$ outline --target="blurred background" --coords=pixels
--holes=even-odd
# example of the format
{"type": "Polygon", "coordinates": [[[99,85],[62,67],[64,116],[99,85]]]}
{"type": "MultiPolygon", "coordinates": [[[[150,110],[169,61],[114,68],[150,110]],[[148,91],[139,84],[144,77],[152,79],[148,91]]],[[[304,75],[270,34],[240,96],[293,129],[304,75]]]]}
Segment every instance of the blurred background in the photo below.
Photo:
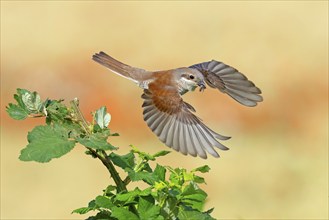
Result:
{"type": "Polygon", "coordinates": [[[43,123],[43,119],[16,121],[9,119],[4,107],[12,100],[17,87],[39,92],[43,98],[65,99],[67,103],[75,97],[79,98],[82,111],[91,119],[90,113],[105,104],[113,117],[109,128],[122,136],[109,139],[113,145],[120,147],[120,153],[128,153],[130,143],[150,153],[169,149],[154,136],[142,118],[142,90],[129,81],[114,74],[91,60],[93,54],[102,50],[125,63],[149,70],[164,70],[216,59],[233,66],[249,77],[263,92],[264,102],[254,108],[243,107],[227,96],[209,88],[203,93],[195,92],[184,95],[184,100],[193,105],[204,122],[219,133],[234,137],[224,143],[231,151],[221,152],[221,159],[210,158],[206,160],[183,155],[173,152],[158,161],[166,165],[183,167],[189,169],[206,164],[212,168],[209,174],[204,175],[208,184],[202,187],[210,195],[205,208],[216,207],[212,215],[219,219],[328,219],[328,1],[323,1],[219,2],[151,2],[17,1],[1,1],[1,219],[84,219],[81,215],[70,214],[73,209],[84,206],[112,181],[100,162],[86,156],[82,147],[78,146],[66,156],[46,164],[18,161],[20,150],[27,145],[26,134],[35,126],[43,123]]]}

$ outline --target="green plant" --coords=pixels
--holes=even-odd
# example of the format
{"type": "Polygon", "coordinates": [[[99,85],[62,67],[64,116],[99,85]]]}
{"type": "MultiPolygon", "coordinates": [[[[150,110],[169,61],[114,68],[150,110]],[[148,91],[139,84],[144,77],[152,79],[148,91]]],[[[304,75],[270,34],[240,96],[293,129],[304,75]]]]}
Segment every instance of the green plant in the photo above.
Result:
{"type": "Polygon", "coordinates": [[[108,170],[114,182],[107,187],[103,192],[90,202],[87,207],[75,209],[72,213],[85,214],[91,211],[96,211],[96,215],[89,217],[88,220],[117,219],[145,220],[152,219],[162,220],[167,219],[214,219],[210,215],[213,209],[204,212],[203,208],[207,195],[198,185],[206,182],[198,173],[208,172],[210,168],[206,165],[189,171],[181,168],[174,168],[153,163],[158,157],[167,155],[170,151],[161,151],[153,155],[143,152],[132,146],[130,152],[124,155],[119,155],[114,152],[117,148],[113,146],[106,140],[110,137],[119,135],[115,133],[111,133],[108,127],[111,117],[104,106],[94,112],[92,122],[87,122],[80,110],[77,98],[72,100],[68,107],[63,104],[63,100],[48,100],[42,101],[38,93],[19,88],[14,96],[16,104],[10,103],[7,107],[7,112],[13,119],[20,120],[28,118],[45,117],[45,125],[36,126],[28,135],[28,145],[21,152],[19,159],[23,161],[34,161],[44,163],[67,154],[78,143],[82,145],[87,149],[86,154],[99,159],[108,170]],[[131,190],[127,187],[131,181],[144,181],[148,186],[144,189],[135,188],[131,190]],[[124,179],[117,173],[117,168],[123,169],[127,175],[124,179]]]}

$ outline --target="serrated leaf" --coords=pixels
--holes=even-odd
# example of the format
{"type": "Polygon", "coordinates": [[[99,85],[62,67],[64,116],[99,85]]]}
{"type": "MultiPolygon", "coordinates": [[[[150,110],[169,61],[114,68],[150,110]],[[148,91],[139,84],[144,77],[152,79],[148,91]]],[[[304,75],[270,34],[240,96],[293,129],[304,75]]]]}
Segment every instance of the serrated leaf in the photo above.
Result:
{"type": "Polygon", "coordinates": [[[38,126],[33,129],[28,135],[28,140],[29,144],[22,150],[19,159],[23,161],[49,162],[51,159],[60,157],[72,150],[75,145],[75,141],[68,140],[68,131],[62,127],[58,125],[51,126],[48,125],[44,126],[38,126]]]}
{"type": "Polygon", "coordinates": [[[152,155],[145,152],[143,152],[136,148],[138,147],[131,145],[130,145],[132,149],[131,152],[136,153],[139,157],[148,161],[149,160],[154,161],[155,159],[156,158],[152,155]]]}
{"type": "Polygon", "coordinates": [[[119,201],[124,202],[126,205],[126,203],[130,203],[134,201],[137,196],[138,196],[141,191],[137,188],[134,189],[134,190],[126,192],[123,192],[116,195],[115,199],[119,201]]]}
{"type": "Polygon", "coordinates": [[[109,209],[114,206],[114,205],[111,200],[111,199],[105,196],[97,196],[95,200],[96,205],[97,205],[102,208],[106,208],[109,209]]]}
{"type": "Polygon", "coordinates": [[[124,169],[129,168],[133,169],[133,168],[135,165],[135,160],[134,162],[135,157],[133,153],[131,153],[131,152],[125,155],[122,155],[122,156],[112,152],[109,156],[114,164],[117,166],[118,166],[124,170],[124,169]]]}
{"type": "Polygon", "coordinates": [[[108,126],[111,119],[111,115],[108,113],[107,112],[106,106],[105,108],[104,106],[100,108],[101,109],[96,110],[95,116],[94,118],[96,122],[102,129],[108,126]]]}
{"type": "Polygon", "coordinates": [[[112,212],[111,216],[117,218],[119,220],[123,220],[127,219],[132,220],[139,220],[138,216],[126,209],[122,207],[118,208],[119,207],[114,207],[110,210],[112,210],[112,212]]]}
{"type": "Polygon", "coordinates": [[[150,188],[147,188],[139,192],[139,196],[146,196],[151,195],[152,191],[152,187],[148,187],[150,188]]]}
{"type": "Polygon", "coordinates": [[[179,186],[183,185],[184,181],[184,178],[183,178],[185,171],[186,173],[185,169],[181,169],[177,168],[174,169],[168,166],[166,167],[170,172],[169,181],[170,179],[171,183],[176,185],[179,186]]]}
{"type": "Polygon", "coordinates": [[[156,178],[152,175],[152,173],[147,172],[143,171],[139,172],[136,172],[132,170],[127,170],[126,168],[126,171],[128,171],[128,175],[132,181],[137,181],[142,180],[149,184],[150,185],[154,184],[156,182],[156,178]]]}
{"type": "Polygon", "coordinates": [[[163,204],[160,211],[161,215],[162,216],[166,219],[178,219],[175,217],[177,217],[179,210],[179,206],[177,206],[178,202],[177,198],[175,197],[168,197],[163,204]]]}
{"type": "Polygon", "coordinates": [[[94,210],[92,208],[86,207],[82,207],[77,209],[76,209],[72,211],[72,213],[83,214],[89,213],[87,212],[94,210]]]}
{"type": "Polygon", "coordinates": [[[101,211],[94,216],[91,216],[86,219],[87,220],[118,220],[111,217],[111,212],[110,212],[106,210],[103,210],[101,211]]]}
{"type": "Polygon", "coordinates": [[[190,184],[185,187],[181,195],[184,196],[188,196],[198,194],[198,193],[203,194],[206,196],[206,193],[198,187],[195,183],[191,182],[190,183],[190,184]]]}
{"type": "Polygon", "coordinates": [[[79,143],[87,147],[94,148],[92,149],[109,150],[114,150],[118,149],[107,142],[107,141],[101,133],[94,133],[90,135],[83,138],[78,137],[77,140],[79,143]]]}
{"type": "Polygon", "coordinates": [[[196,183],[205,183],[205,179],[202,177],[195,175],[194,176],[193,181],[196,183]]]}
{"type": "Polygon", "coordinates": [[[38,113],[40,109],[43,105],[40,99],[40,97],[36,92],[32,93],[30,91],[23,89],[17,89],[17,94],[14,95],[14,99],[16,100],[17,104],[18,105],[10,103],[7,109],[8,114],[14,119],[18,120],[22,120],[26,118],[30,113],[38,113]],[[32,106],[36,105],[37,107],[35,108],[32,106]]]}
{"type": "Polygon", "coordinates": [[[41,110],[42,104],[41,99],[38,93],[34,92],[24,92],[26,93],[22,94],[22,100],[28,110],[33,113],[37,113],[41,110]]]}
{"type": "Polygon", "coordinates": [[[165,167],[161,166],[162,165],[157,164],[155,170],[154,168],[153,174],[155,177],[156,181],[165,181],[165,177],[166,171],[165,167]]]}
{"type": "Polygon", "coordinates": [[[30,93],[30,91],[23,89],[17,89],[17,94],[14,95],[14,99],[17,101],[18,105],[26,110],[27,110],[27,109],[22,99],[22,95],[26,93],[30,93]]]}
{"type": "Polygon", "coordinates": [[[57,101],[58,100],[53,100],[49,102],[47,107],[46,110],[48,114],[46,119],[48,124],[49,124],[52,122],[56,122],[60,121],[61,122],[65,121],[67,117],[69,114],[69,112],[66,106],[62,103],[60,102],[63,100],[57,101]]]}
{"type": "Polygon", "coordinates": [[[139,198],[138,207],[137,209],[139,214],[139,218],[142,220],[144,220],[155,219],[160,213],[160,207],[155,205],[154,200],[154,198],[150,196],[146,197],[141,197],[139,198]]]}
{"type": "Polygon", "coordinates": [[[113,185],[109,185],[104,191],[105,194],[112,194],[113,195],[112,191],[116,190],[117,188],[117,187],[113,185]]]}
{"type": "Polygon", "coordinates": [[[202,173],[204,173],[209,172],[210,168],[208,165],[204,165],[204,166],[199,167],[192,170],[192,172],[198,171],[202,173]]]}
{"type": "Polygon", "coordinates": [[[196,184],[195,184],[191,182],[188,186],[186,186],[180,196],[182,197],[181,200],[185,203],[190,206],[194,209],[201,211],[204,205],[207,194],[202,190],[197,187],[196,184]]]}
{"type": "Polygon", "coordinates": [[[11,118],[15,119],[16,120],[22,120],[28,117],[28,111],[18,105],[17,105],[10,103],[6,110],[11,118]]]}
{"type": "Polygon", "coordinates": [[[162,182],[155,182],[153,186],[154,189],[158,191],[164,190],[163,189],[168,187],[166,183],[161,181],[162,182]]]}
{"type": "Polygon", "coordinates": [[[97,206],[95,200],[91,200],[88,204],[88,207],[93,209],[93,210],[97,208],[97,206]]]}
{"type": "Polygon", "coordinates": [[[178,218],[181,220],[216,220],[209,215],[208,214],[197,211],[191,210],[193,211],[185,210],[181,210],[178,214],[178,218]]]}
{"type": "Polygon", "coordinates": [[[146,171],[150,173],[154,172],[153,171],[150,165],[148,164],[150,163],[144,163],[142,169],[139,171],[146,171]]]}

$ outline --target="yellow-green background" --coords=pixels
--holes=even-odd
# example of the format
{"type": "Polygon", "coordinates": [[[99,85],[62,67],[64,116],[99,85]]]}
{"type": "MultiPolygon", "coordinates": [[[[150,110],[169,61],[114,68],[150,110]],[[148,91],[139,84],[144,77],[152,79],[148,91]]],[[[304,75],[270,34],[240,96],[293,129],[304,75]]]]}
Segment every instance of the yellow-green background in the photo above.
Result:
{"type": "Polygon", "coordinates": [[[150,70],[159,70],[191,65],[200,62],[216,59],[231,65],[243,72],[263,90],[264,102],[254,109],[241,106],[227,96],[209,88],[203,93],[196,92],[185,95],[185,99],[194,106],[204,122],[219,133],[234,137],[224,143],[232,149],[221,153],[221,159],[211,158],[204,160],[187,156],[174,152],[159,161],[164,164],[183,167],[188,169],[207,164],[213,169],[205,177],[208,184],[203,187],[209,196],[206,208],[216,207],[212,215],[220,219],[328,219],[328,1],[286,1],[182,2],[148,2],[20,1],[1,1],[1,219],[83,219],[82,215],[70,214],[74,208],[84,206],[112,181],[101,163],[84,155],[84,149],[79,145],[66,156],[46,164],[18,161],[19,152],[27,144],[26,135],[33,127],[42,123],[43,119],[20,121],[10,120],[5,111],[5,105],[13,100],[12,96],[18,87],[40,92],[42,98],[63,98],[68,101],[78,96],[84,113],[90,118],[89,113],[105,104],[113,117],[109,128],[122,135],[110,140],[123,154],[129,150],[128,144],[134,144],[144,151],[153,152],[167,149],[148,128],[142,119],[141,90],[131,82],[112,73],[91,60],[92,54],[102,50],[128,64],[150,70]]]}

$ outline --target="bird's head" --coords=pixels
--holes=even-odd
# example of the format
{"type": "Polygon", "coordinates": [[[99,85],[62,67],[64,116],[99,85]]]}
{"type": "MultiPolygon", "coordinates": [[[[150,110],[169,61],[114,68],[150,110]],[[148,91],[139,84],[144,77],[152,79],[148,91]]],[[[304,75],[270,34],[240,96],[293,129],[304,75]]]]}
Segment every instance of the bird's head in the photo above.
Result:
{"type": "Polygon", "coordinates": [[[205,80],[204,82],[204,77],[199,71],[195,69],[185,68],[179,68],[178,70],[177,68],[175,73],[176,79],[180,88],[180,92],[183,94],[187,92],[188,91],[193,91],[198,87],[200,87],[200,91],[203,91],[206,87],[205,80]]]}

